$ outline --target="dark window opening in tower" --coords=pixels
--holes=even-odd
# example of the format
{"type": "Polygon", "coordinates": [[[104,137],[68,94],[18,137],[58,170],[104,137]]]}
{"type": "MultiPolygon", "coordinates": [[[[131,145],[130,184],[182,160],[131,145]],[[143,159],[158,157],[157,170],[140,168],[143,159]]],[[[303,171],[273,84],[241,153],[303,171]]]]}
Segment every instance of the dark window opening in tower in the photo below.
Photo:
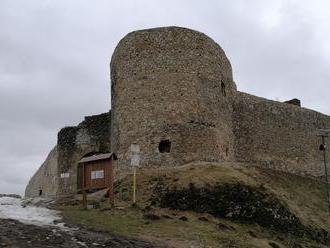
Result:
{"type": "Polygon", "coordinates": [[[41,188],[39,191],[39,196],[43,196],[42,195],[43,192],[41,188]]]}
{"type": "Polygon", "coordinates": [[[224,83],[222,81],[221,83],[221,87],[222,95],[225,96],[226,96],[226,87],[224,83]]]}
{"type": "Polygon", "coordinates": [[[171,149],[171,142],[168,140],[161,140],[159,144],[158,149],[160,153],[169,153],[171,149]]]}

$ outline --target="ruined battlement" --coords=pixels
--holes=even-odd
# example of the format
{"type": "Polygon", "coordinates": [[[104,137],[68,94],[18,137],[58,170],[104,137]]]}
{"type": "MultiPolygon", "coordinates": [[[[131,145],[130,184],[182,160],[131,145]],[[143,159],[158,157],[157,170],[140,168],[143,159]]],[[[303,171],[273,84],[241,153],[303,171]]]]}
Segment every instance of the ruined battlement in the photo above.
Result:
{"type": "Polygon", "coordinates": [[[298,174],[317,176],[321,174],[318,147],[317,129],[330,127],[330,117],[301,107],[300,100],[295,99],[282,103],[261,98],[237,91],[233,78],[230,62],[221,47],[203,33],[187,29],[176,27],[166,27],[133,32],[124,37],[119,43],[113,55],[111,63],[112,81],[112,151],[118,154],[118,167],[129,164],[129,145],[133,143],[141,146],[142,166],[177,166],[193,161],[209,161],[213,162],[230,161],[242,162],[264,167],[292,172],[298,174]],[[169,147],[165,151],[159,149],[165,140],[169,147]]]}
{"type": "Polygon", "coordinates": [[[57,195],[75,193],[77,177],[77,163],[84,155],[94,152],[112,152],[117,155],[116,171],[127,172],[130,161],[130,144],[139,144],[141,153],[141,167],[155,167],[178,166],[195,161],[223,162],[228,161],[243,163],[247,165],[258,166],[309,176],[321,176],[317,129],[330,128],[330,116],[300,107],[300,101],[296,99],[282,103],[261,98],[237,91],[233,78],[231,64],[222,48],[205,34],[189,29],[177,27],[165,27],[138,31],[127,34],[118,44],[111,59],[111,113],[88,117],[78,126],[64,128],[59,133],[57,146],[52,152],[48,160],[31,180],[27,188],[27,195],[46,184],[39,178],[47,178],[47,172],[51,168],[56,178],[52,178],[53,182],[52,192],[56,191],[57,195]],[[63,173],[70,176],[62,178],[63,173]]]}
{"type": "Polygon", "coordinates": [[[51,151],[46,160],[30,181],[26,189],[25,195],[29,197],[37,197],[41,192],[41,196],[52,197],[60,195],[68,195],[76,193],[77,183],[77,162],[85,155],[97,153],[106,153],[110,151],[110,138],[111,114],[109,112],[98,115],[88,116],[81,123],[76,126],[62,128],[59,132],[57,143],[53,150],[51,151]]]}

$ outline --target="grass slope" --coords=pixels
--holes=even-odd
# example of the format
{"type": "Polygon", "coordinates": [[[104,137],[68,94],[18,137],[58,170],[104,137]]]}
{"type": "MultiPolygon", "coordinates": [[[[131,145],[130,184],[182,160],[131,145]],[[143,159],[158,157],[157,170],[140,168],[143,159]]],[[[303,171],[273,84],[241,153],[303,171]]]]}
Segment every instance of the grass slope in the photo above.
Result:
{"type": "Polygon", "coordinates": [[[322,182],[290,174],[252,167],[248,168],[236,163],[193,163],[177,168],[155,169],[142,169],[138,171],[137,182],[137,190],[138,208],[130,208],[131,190],[131,174],[116,185],[116,204],[122,207],[105,211],[99,210],[82,210],[80,206],[62,206],[64,219],[69,222],[82,224],[94,229],[110,231],[122,235],[142,238],[167,244],[172,247],[327,247],[307,238],[294,236],[261,227],[254,223],[242,223],[223,218],[217,218],[205,213],[199,213],[154,207],[149,207],[151,199],[155,197],[155,191],[160,185],[177,189],[186,188],[192,183],[197,187],[210,187],[221,184],[242,184],[254,187],[263,187],[273,194],[297,216],[304,225],[319,229],[330,230],[329,214],[327,210],[325,186],[322,182]],[[183,215],[187,220],[182,220],[183,215]]]}

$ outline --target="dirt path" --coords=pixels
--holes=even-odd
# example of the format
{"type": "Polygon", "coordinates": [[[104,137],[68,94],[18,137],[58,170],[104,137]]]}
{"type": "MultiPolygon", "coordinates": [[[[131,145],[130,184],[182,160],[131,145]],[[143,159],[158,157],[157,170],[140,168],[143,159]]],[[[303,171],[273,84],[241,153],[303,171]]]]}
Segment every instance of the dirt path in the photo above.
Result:
{"type": "Polygon", "coordinates": [[[165,246],[157,246],[154,244],[149,243],[145,241],[118,236],[107,232],[96,232],[80,228],[76,231],[65,231],[55,227],[30,225],[24,224],[15,220],[5,219],[0,219],[0,247],[22,248],[29,247],[39,248],[58,247],[70,248],[91,247],[100,247],[123,248],[159,248],[165,246]]]}

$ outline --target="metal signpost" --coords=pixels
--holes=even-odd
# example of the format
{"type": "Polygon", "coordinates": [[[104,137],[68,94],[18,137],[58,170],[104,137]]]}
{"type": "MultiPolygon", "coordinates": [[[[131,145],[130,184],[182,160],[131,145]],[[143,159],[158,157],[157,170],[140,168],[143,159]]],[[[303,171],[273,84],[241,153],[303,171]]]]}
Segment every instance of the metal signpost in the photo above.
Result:
{"type": "Polygon", "coordinates": [[[137,204],[136,203],[136,169],[139,165],[140,159],[140,149],[139,145],[135,144],[131,144],[130,151],[131,149],[131,165],[133,168],[133,205],[137,204]]]}
{"type": "Polygon", "coordinates": [[[328,137],[329,137],[330,131],[330,129],[322,129],[320,130],[319,131],[319,135],[321,138],[321,144],[319,148],[319,149],[322,153],[323,157],[322,159],[324,167],[324,172],[326,184],[326,189],[327,197],[329,212],[330,214],[330,197],[329,184],[328,177],[327,162],[327,158],[326,154],[327,148],[325,139],[328,137]]]}

